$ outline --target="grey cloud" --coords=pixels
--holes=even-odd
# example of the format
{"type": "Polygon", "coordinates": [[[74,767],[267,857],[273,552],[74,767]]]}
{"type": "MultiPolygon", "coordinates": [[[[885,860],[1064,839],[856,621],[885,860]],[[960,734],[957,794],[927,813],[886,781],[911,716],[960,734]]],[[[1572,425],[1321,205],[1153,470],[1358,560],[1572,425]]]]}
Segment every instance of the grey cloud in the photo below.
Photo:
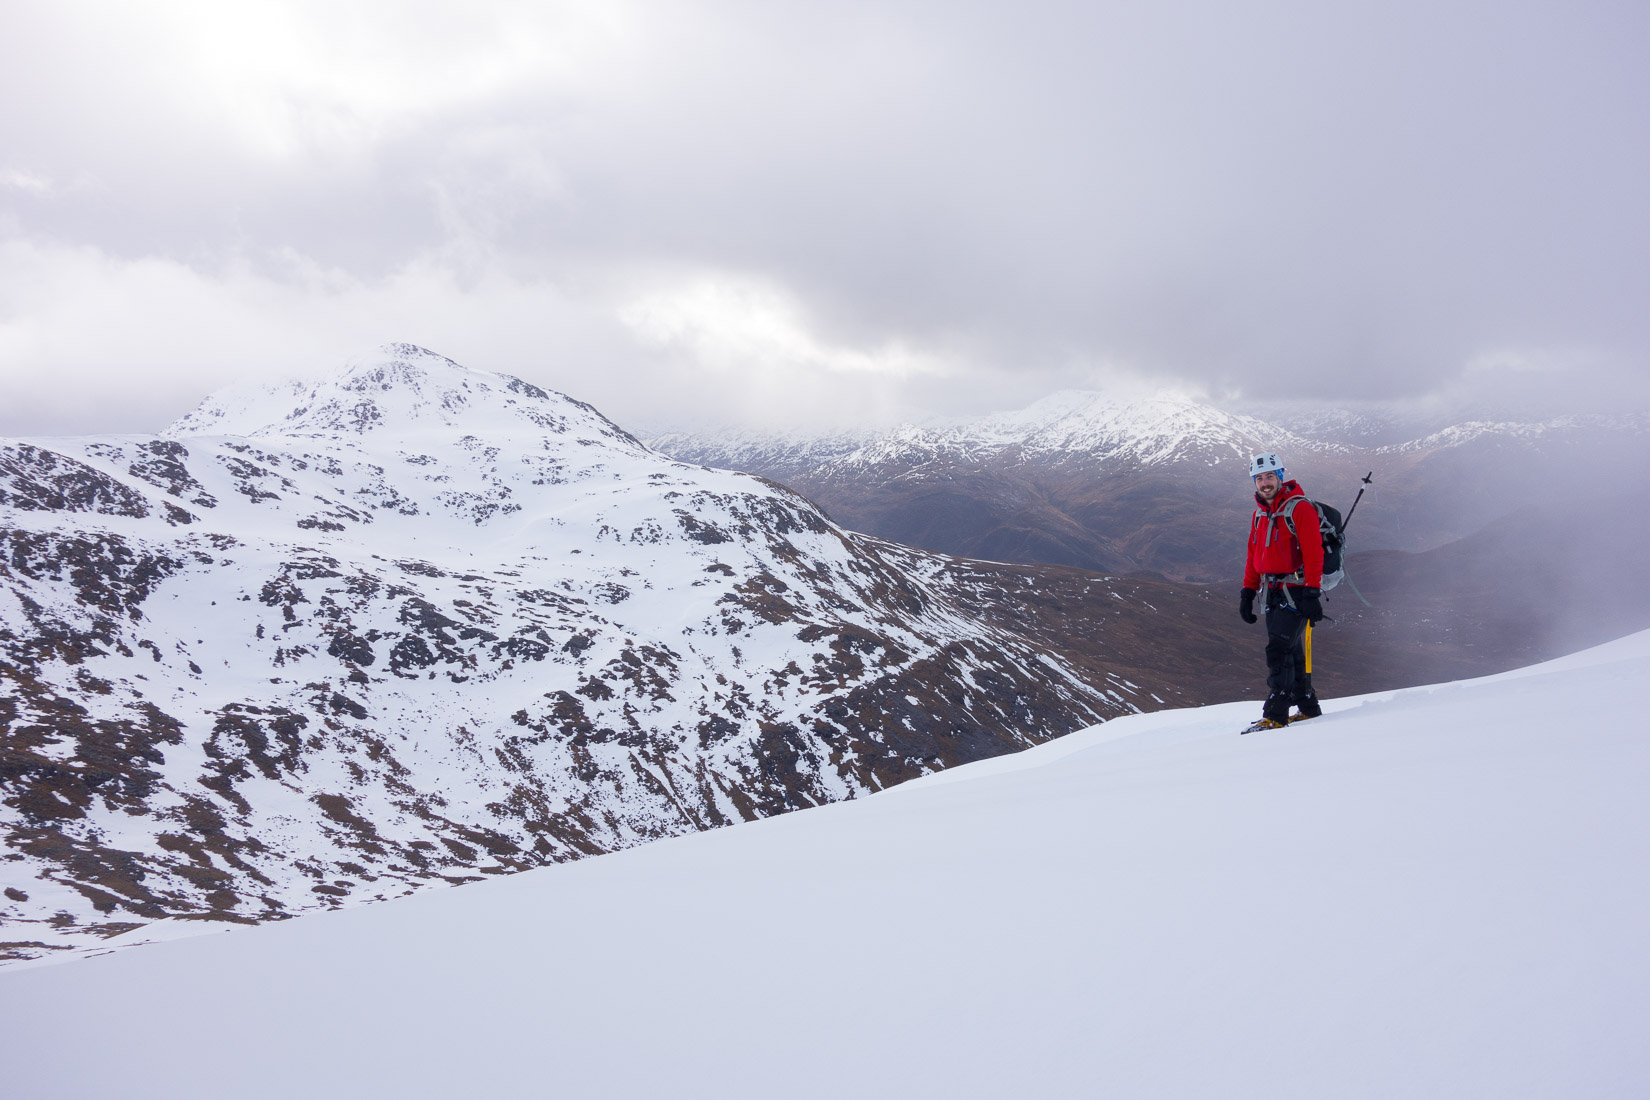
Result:
{"type": "MultiPolygon", "coordinates": [[[[1271,0],[1259,3],[944,5],[618,5],[612,24],[579,25],[588,60],[570,70],[508,60],[525,47],[553,53],[557,34],[526,6],[482,5],[444,67],[440,39],[464,27],[423,27],[388,4],[329,49],[335,67],[380,30],[441,93],[405,110],[298,83],[269,87],[292,147],[273,154],[167,77],[164,35],[135,61],[90,20],[30,13],[0,76],[3,167],[53,181],[49,192],[0,187],[0,222],[12,237],[185,262],[211,280],[238,266],[293,286],[322,272],[379,284],[416,262],[442,265],[462,295],[500,278],[555,287],[599,322],[660,271],[720,271],[769,279],[800,299],[821,341],[862,348],[902,339],[956,361],[952,382],[863,383],[913,415],[1079,383],[1101,365],[1252,398],[1275,391],[1330,400],[1405,399],[1483,382],[1467,365],[1485,354],[1514,352],[1597,369],[1596,384],[1641,401],[1650,294],[1650,151],[1638,137],[1650,127],[1650,17],[1639,3],[1467,2],[1350,7],[1271,0]],[[492,50],[505,77],[478,92],[457,86],[492,50]]],[[[576,345],[605,357],[581,372],[546,365],[547,381],[648,414],[635,381],[656,380],[680,402],[727,400],[688,358],[625,345],[618,331],[576,345]]],[[[506,358],[534,353],[465,329],[459,305],[437,335],[506,358]]],[[[324,35],[332,17],[295,5],[300,31],[324,35]]],[[[361,343],[419,335],[382,329],[361,343]]]]}

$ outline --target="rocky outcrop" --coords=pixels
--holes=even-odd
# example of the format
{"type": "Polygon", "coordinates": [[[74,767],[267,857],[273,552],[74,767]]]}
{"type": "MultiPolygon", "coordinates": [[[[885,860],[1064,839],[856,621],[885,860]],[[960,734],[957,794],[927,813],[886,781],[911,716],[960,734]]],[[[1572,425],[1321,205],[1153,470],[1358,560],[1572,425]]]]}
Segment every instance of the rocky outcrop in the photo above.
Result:
{"type": "Polygon", "coordinates": [[[620,849],[652,839],[859,796],[937,769],[1013,750],[1133,710],[1204,699],[1221,689],[1220,673],[1167,688],[1162,657],[1141,646],[1142,622],[1163,615],[1220,647],[1200,597],[1070,570],[1032,570],[945,558],[843,531],[803,496],[760,478],[693,466],[655,454],[586,405],[502,376],[467,370],[421,349],[399,346],[315,386],[215,396],[162,437],[32,441],[0,450],[0,954],[15,959],[75,948],[161,918],[256,922],[620,849]]]}

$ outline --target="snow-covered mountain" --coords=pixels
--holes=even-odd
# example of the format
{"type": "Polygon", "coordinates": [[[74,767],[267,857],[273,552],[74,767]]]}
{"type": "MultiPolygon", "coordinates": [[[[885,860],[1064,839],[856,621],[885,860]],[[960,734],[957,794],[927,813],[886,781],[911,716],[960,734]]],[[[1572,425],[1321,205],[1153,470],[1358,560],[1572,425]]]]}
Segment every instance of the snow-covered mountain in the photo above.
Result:
{"type": "Polygon", "coordinates": [[[1006,561],[1054,563],[1115,572],[1153,572],[1177,579],[1210,582],[1235,580],[1243,519],[1251,506],[1245,478],[1248,455],[1275,450],[1313,496],[1347,507],[1365,474],[1374,471],[1376,497],[1359,518],[1358,547],[1424,550],[1458,539],[1540,497],[1574,493],[1580,470],[1590,491],[1623,492],[1640,483],[1639,469],[1650,456],[1650,416],[1642,411],[1523,420],[1407,415],[1392,407],[1355,411],[1281,402],[1266,416],[1227,411],[1183,396],[1127,397],[1068,390],[1011,413],[904,425],[885,430],[804,434],[702,431],[659,435],[649,445],[681,459],[773,477],[803,492],[848,527],[927,549],[1006,561]]]}
{"type": "Polygon", "coordinates": [[[8,1037],[7,1087],[29,1098],[538,1095],[1121,1097],[1387,1100],[1392,1097],[1633,1097],[1650,1093],[1650,1054],[1641,1038],[1649,999],[1650,740],[1643,737],[1650,633],[1512,674],[1327,703],[1324,718],[1264,735],[1236,736],[1254,706],[1238,704],[1127,717],[1012,756],[959,768],[868,798],[395,902],[0,974],[0,1033],[8,1037]]]}
{"type": "Polygon", "coordinates": [[[886,430],[855,429],[826,431],[817,435],[737,429],[663,433],[647,440],[656,450],[722,468],[762,470],[768,476],[842,477],[876,471],[886,476],[908,475],[926,465],[981,463],[1011,453],[1017,461],[1151,466],[1192,459],[1246,458],[1261,443],[1336,451],[1338,444],[1315,442],[1252,416],[1226,413],[1207,404],[1178,396],[1119,399],[1095,391],[1060,391],[1019,410],[972,418],[948,418],[902,424],[886,430]]]}
{"type": "Polygon", "coordinates": [[[0,955],[21,959],[119,934],[156,919],[253,922],[622,849],[647,840],[859,796],[950,765],[999,754],[1117,715],[1200,698],[1221,681],[1219,651],[1210,607],[1199,594],[1071,572],[1050,573],[958,561],[843,532],[803,497],[766,480],[665,459],[579,401],[397,344],[321,382],[215,395],[160,436],[17,440],[0,444],[0,942],[0,955]],[[1174,635],[1145,627],[1162,616],[1178,624],[1174,635]]]}
{"type": "Polygon", "coordinates": [[[714,466],[818,477],[876,470],[909,474],[927,463],[986,462],[1009,454],[1019,463],[1079,464],[1108,474],[1199,461],[1214,465],[1247,458],[1261,448],[1306,457],[1349,456],[1359,461],[1465,444],[1485,437],[1520,441],[1563,440],[1580,435],[1643,434],[1650,429],[1650,415],[1629,410],[1613,415],[1564,415],[1519,419],[1407,414],[1388,406],[1359,410],[1281,401],[1266,416],[1222,409],[1205,401],[1177,394],[1117,396],[1097,391],[1068,390],[1054,393],[1018,410],[964,418],[939,418],[903,423],[887,429],[827,429],[817,433],[715,427],[658,433],[647,440],[657,450],[714,466]]]}

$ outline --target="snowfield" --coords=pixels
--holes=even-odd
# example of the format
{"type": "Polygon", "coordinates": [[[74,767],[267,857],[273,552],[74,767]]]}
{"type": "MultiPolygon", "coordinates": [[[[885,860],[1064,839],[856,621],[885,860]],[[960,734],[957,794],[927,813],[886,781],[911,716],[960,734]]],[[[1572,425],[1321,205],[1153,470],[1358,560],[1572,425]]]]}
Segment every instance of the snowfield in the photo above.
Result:
{"type": "Polygon", "coordinates": [[[1650,750],[1643,713],[1650,688],[1650,632],[1503,676],[1332,702],[1320,721],[1240,738],[1254,703],[1127,717],[1016,755],[958,768],[868,797],[406,899],[0,973],[7,1097],[643,1096],[1622,1097],[1650,1095],[1650,750]]]}

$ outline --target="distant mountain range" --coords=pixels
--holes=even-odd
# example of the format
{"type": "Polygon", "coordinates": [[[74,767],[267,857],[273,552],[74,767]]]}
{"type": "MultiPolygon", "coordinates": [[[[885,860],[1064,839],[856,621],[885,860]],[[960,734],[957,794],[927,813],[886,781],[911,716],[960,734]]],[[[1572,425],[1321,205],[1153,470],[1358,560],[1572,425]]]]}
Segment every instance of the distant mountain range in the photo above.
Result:
{"type": "MultiPolygon", "coordinates": [[[[1278,449],[1337,499],[1372,465],[1382,492],[1357,515],[1360,532],[1425,542],[1472,523],[1445,510],[1407,509],[1445,471],[1500,461],[1526,496],[1569,512],[1522,513],[1423,555],[1384,550],[1352,559],[1373,611],[1337,591],[1321,649],[1320,689],[1341,695],[1506,668],[1641,622],[1646,540],[1631,534],[1639,506],[1626,496],[1603,515],[1625,542],[1554,573],[1549,534],[1600,522],[1572,497],[1537,490],[1549,471],[1576,478],[1565,456],[1643,439],[1637,421],[1457,426],[1409,444],[1370,446],[1283,432],[1255,418],[1168,399],[1113,406],[1092,395],[1064,394],[1017,414],[940,427],[822,437],[664,438],[654,451],[581,401],[395,344],[320,382],[217,393],[161,435],[0,441],[0,961],[79,949],[161,918],[254,923],[621,849],[657,838],[854,797],[963,762],[1007,753],[1125,713],[1259,696],[1259,635],[1236,621],[1233,553],[1247,517],[1242,461],[1257,446],[1278,449]],[[817,493],[860,534],[841,527],[794,487],[817,493]],[[976,555],[966,558],[899,544],[895,536],[976,555]]],[[[1451,498],[1493,512],[1493,493],[1465,476],[1451,498]]]]}
{"type": "Polygon", "coordinates": [[[1248,455],[1276,451],[1310,494],[1344,508],[1351,503],[1365,473],[1376,475],[1352,532],[1354,547],[1424,550],[1461,537],[1534,501],[1586,491],[1621,491],[1635,484],[1650,449],[1650,418],[1641,413],[1525,421],[1428,418],[1287,405],[1273,421],[1184,398],[1113,399],[1101,393],[1062,392],[1014,413],[858,432],[764,433],[737,430],[666,434],[647,440],[655,449],[687,461],[760,474],[783,482],[817,502],[846,527],[940,552],[1011,562],[1050,563],[1211,583],[1232,582],[1240,575],[1244,520],[1252,506],[1245,472],[1248,455]]]}

